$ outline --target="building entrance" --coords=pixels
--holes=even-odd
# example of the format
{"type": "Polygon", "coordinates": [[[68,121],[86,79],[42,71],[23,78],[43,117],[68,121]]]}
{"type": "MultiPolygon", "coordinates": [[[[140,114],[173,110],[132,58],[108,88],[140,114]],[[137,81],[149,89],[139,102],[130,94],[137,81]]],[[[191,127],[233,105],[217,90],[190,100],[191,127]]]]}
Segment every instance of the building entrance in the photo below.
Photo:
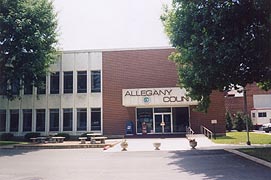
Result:
{"type": "Polygon", "coordinates": [[[156,114],[154,115],[155,127],[155,133],[170,133],[172,131],[171,126],[172,122],[171,124],[171,114],[166,114],[160,113],[162,114],[156,114]]]}
{"type": "Polygon", "coordinates": [[[168,107],[164,108],[138,108],[136,109],[137,113],[136,122],[136,130],[137,134],[141,134],[142,132],[142,125],[147,126],[147,133],[153,134],[174,133],[182,133],[186,131],[186,126],[189,126],[189,108],[187,107],[168,107]]]}

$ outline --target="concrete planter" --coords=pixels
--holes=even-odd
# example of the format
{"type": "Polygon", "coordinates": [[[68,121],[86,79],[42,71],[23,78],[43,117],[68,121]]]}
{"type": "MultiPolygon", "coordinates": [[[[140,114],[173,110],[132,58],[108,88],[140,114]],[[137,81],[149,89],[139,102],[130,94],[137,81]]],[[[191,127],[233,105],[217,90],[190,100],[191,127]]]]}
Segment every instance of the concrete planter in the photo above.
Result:
{"type": "Polygon", "coordinates": [[[195,148],[197,145],[197,141],[194,139],[189,139],[189,144],[193,150],[194,148],[195,150],[195,148]]]}
{"type": "Polygon", "coordinates": [[[127,151],[128,146],[128,142],[125,140],[123,140],[120,145],[122,149],[122,151],[127,151]]]}
{"type": "Polygon", "coordinates": [[[160,150],[161,143],[160,142],[157,142],[153,143],[153,145],[155,148],[155,150],[160,150]]]}

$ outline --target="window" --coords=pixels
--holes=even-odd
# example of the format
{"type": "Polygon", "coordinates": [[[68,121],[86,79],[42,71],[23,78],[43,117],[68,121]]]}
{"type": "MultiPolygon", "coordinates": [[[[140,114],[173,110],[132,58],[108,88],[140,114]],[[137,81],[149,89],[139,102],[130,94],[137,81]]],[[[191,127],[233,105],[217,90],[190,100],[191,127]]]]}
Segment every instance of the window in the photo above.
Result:
{"type": "Polygon", "coordinates": [[[266,112],[259,112],[258,115],[258,117],[267,117],[267,116],[266,112]]]}
{"type": "Polygon", "coordinates": [[[63,131],[72,131],[72,130],[73,125],[72,127],[73,120],[73,109],[63,109],[63,131]]]}
{"type": "Polygon", "coordinates": [[[86,93],[87,91],[87,71],[78,71],[77,74],[77,93],[86,93]]]}
{"type": "Polygon", "coordinates": [[[101,131],[101,109],[99,108],[92,108],[91,111],[91,130],[101,131]]]}
{"type": "Polygon", "coordinates": [[[24,85],[24,94],[27,95],[34,93],[33,92],[33,87],[32,83],[28,80],[25,80],[24,85]]]}
{"type": "Polygon", "coordinates": [[[54,72],[56,73],[51,74],[50,81],[50,94],[59,94],[59,72],[54,72]]]}
{"type": "Polygon", "coordinates": [[[83,108],[79,108],[81,109],[77,109],[77,131],[86,131],[87,129],[87,109],[83,108]]]}
{"type": "Polygon", "coordinates": [[[45,131],[45,109],[37,109],[36,112],[36,131],[40,131],[41,132],[45,131]]]}
{"type": "Polygon", "coordinates": [[[50,109],[50,122],[49,131],[59,131],[59,109],[50,109]]]}
{"type": "Polygon", "coordinates": [[[16,80],[14,80],[11,85],[11,93],[14,95],[19,95],[20,89],[20,80],[18,79],[16,80]]]}
{"type": "Polygon", "coordinates": [[[42,76],[44,77],[41,77],[41,83],[42,81],[41,87],[37,88],[37,94],[46,94],[46,76],[42,76]]]}
{"type": "MultiPolygon", "coordinates": [[[[0,86],[0,95],[6,95],[7,88],[7,84],[5,83],[4,82],[2,86],[0,86]]],[[[1,82],[1,78],[0,80],[1,82]]]]}
{"type": "Polygon", "coordinates": [[[67,72],[64,72],[64,93],[73,93],[73,72],[71,71],[67,72]]]}
{"type": "Polygon", "coordinates": [[[26,131],[31,131],[32,129],[32,110],[30,109],[24,109],[23,112],[23,129],[24,133],[26,131]]]}
{"type": "Polygon", "coordinates": [[[137,111],[137,133],[142,133],[142,126],[143,122],[145,122],[147,126],[147,130],[149,134],[153,128],[153,109],[151,108],[138,108],[137,111]]]}
{"type": "Polygon", "coordinates": [[[10,132],[16,132],[18,131],[19,121],[19,110],[10,110],[10,132]]]}
{"type": "Polygon", "coordinates": [[[91,71],[91,92],[101,92],[101,80],[100,71],[91,71]]]}
{"type": "Polygon", "coordinates": [[[252,117],[255,118],[255,113],[252,113],[252,117]]]}
{"type": "Polygon", "coordinates": [[[5,132],[6,130],[6,110],[0,110],[0,132],[5,132]]]}

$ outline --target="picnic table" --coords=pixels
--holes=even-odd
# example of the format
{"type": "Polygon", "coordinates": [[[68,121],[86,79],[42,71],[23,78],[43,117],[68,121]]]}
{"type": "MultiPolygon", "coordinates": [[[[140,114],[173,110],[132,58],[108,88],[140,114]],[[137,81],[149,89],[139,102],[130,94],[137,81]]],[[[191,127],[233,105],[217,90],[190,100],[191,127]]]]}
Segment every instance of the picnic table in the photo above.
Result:
{"type": "Polygon", "coordinates": [[[90,133],[86,135],[90,137],[90,143],[92,144],[96,144],[96,140],[100,141],[100,143],[105,144],[105,139],[106,139],[108,138],[101,135],[103,134],[99,133],[90,133]]]}
{"type": "Polygon", "coordinates": [[[33,143],[45,143],[45,142],[47,138],[48,137],[37,137],[35,138],[30,138],[30,141],[31,139],[33,143]]]}
{"type": "Polygon", "coordinates": [[[54,137],[50,136],[46,137],[44,136],[40,136],[42,137],[30,138],[30,141],[31,139],[33,143],[45,143],[49,142],[56,143],[63,143],[65,138],[66,137],[54,137]]]}

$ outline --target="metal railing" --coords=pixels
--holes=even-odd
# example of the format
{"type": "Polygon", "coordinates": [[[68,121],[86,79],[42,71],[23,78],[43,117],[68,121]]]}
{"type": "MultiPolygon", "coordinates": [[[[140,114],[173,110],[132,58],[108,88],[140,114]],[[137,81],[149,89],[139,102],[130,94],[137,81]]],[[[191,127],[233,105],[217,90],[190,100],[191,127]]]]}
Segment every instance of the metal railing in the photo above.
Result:
{"type": "Polygon", "coordinates": [[[201,133],[203,134],[210,139],[214,138],[213,137],[213,132],[204,126],[201,126],[201,133]]]}
{"type": "Polygon", "coordinates": [[[193,139],[194,132],[191,127],[186,127],[186,137],[189,139],[193,139]]]}

